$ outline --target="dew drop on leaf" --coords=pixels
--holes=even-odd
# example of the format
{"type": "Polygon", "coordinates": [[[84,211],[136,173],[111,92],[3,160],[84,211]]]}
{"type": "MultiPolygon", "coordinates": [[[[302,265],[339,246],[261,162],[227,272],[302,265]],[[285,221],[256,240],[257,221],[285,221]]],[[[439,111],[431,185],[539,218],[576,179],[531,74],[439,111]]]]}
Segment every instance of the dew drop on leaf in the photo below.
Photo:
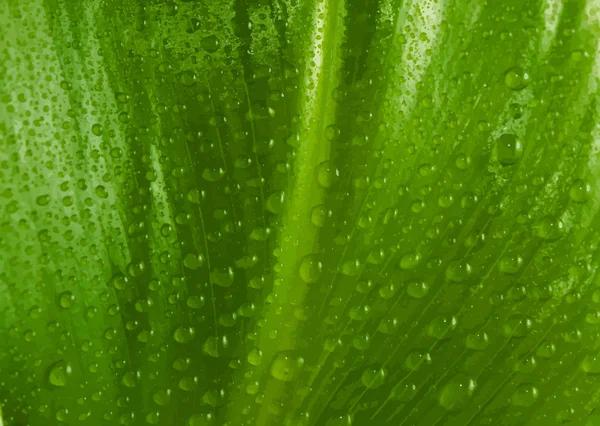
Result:
{"type": "Polygon", "coordinates": [[[290,351],[279,352],[272,363],[270,370],[271,376],[278,380],[286,382],[294,380],[298,375],[304,363],[304,359],[296,356],[290,351]]]}
{"type": "Polygon", "coordinates": [[[477,351],[482,351],[486,349],[489,343],[489,339],[488,334],[480,330],[479,332],[468,334],[466,338],[466,348],[477,351]]]}
{"type": "Polygon", "coordinates": [[[324,226],[327,218],[329,216],[326,210],[326,205],[320,204],[312,208],[310,215],[311,215],[311,223],[315,226],[320,228],[324,226]]]}
{"type": "Polygon", "coordinates": [[[511,404],[516,406],[523,407],[530,407],[535,403],[539,396],[539,391],[533,384],[529,383],[524,383],[519,385],[513,394],[510,399],[511,404]]]}
{"type": "Polygon", "coordinates": [[[250,352],[247,357],[249,363],[255,366],[261,365],[263,357],[263,353],[260,349],[256,348],[255,348],[250,351],[250,352]]]}
{"type": "Polygon", "coordinates": [[[407,284],[406,288],[407,294],[411,297],[416,299],[420,299],[424,297],[428,294],[429,290],[429,286],[426,282],[422,281],[412,281],[407,284]]]}
{"type": "Polygon", "coordinates": [[[96,136],[101,136],[103,133],[103,126],[97,123],[92,125],[92,133],[96,136]]]}
{"type": "Polygon", "coordinates": [[[195,331],[194,327],[190,326],[186,327],[182,326],[179,326],[175,331],[173,336],[176,342],[184,344],[192,341],[195,335],[195,331]]]}
{"type": "Polygon", "coordinates": [[[67,382],[67,377],[72,373],[71,367],[64,360],[60,360],[50,366],[48,376],[48,380],[51,385],[57,387],[62,387],[66,386],[67,382]]]}
{"type": "Polygon", "coordinates": [[[399,264],[400,268],[404,270],[408,270],[415,269],[419,264],[421,260],[421,255],[418,253],[413,251],[405,254],[401,257],[399,264]]]}
{"type": "Polygon", "coordinates": [[[589,200],[591,193],[591,186],[582,179],[576,179],[573,183],[569,190],[569,196],[572,201],[576,203],[585,203],[589,200]]]}
{"type": "Polygon", "coordinates": [[[302,258],[299,265],[299,273],[300,277],[304,282],[309,284],[317,281],[321,275],[323,266],[319,258],[315,255],[307,255],[302,258]]]}
{"type": "Polygon", "coordinates": [[[62,292],[59,296],[59,305],[64,309],[70,309],[75,299],[74,295],[69,291],[64,291],[66,292],[62,292]]]}
{"type": "Polygon", "coordinates": [[[375,389],[379,387],[384,384],[387,375],[387,371],[383,368],[375,366],[371,366],[366,369],[362,374],[361,379],[362,384],[369,389],[375,389]]]}
{"type": "Polygon", "coordinates": [[[276,191],[271,193],[267,199],[266,204],[266,209],[272,213],[278,215],[282,213],[284,204],[285,197],[285,193],[282,191],[276,191]]]}
{"type": "Polygon", "coordinates": [[[317,181],[319,185],[323,188],[330,188],[338,181],[339,177],[339,170],[332,165],[330,161],[326,161],[319,164],[317,168],[317,181]]]}
{"type": "Polygon", "coordinates": [[[204,50],[209,53],[214,53],[218,50],[220,45],[220,41],[218,37],[215,35],[209,35],[211,36],[204,37],[201,41],[201,45],[204,50]]]}
{"type": "Polygon", "coordinates": [[[41,195],[36,198],[36,203],[40,206],[44,206],[48,205],[51,199],[49,195],[45,194],[46,195],[41,195]]]}
{"type": "Polygon", "coordinates": [[[442,407],[449,411],[453,411],[463,409],[467,404],[469,399],[473,394],[476,387],[475,380],[463,374],[459,374],[448,381],[448,382],[442,389],[439,398],[439,402],[442,407]]]}
{"type": "Polygon", "coordinates": [[[524,261],[521,255],[515,254],[510,254],[502,257],[498,264],[498,270],[506,274],[515,274],[519,272],[522,266],[524,261]]]}
{"type": "Polygon", "coordinates": [[[520,67],[512,67],[505,72],[504,77],[504,82],[507,87],[512,90],[518,91],[524,89],[529,84],[530,80],[529,74],[520,67]]]}
{"type": "Polygon", "coordinates": [[[407,356],[405,360],[404,364],[406,368],[412,371],[416,371],[420,369],[421,365],[424,363],[430,364],[432,362],[430,354],[425,350],[416,349],[410,352],[407,356]]]}
{"type": "Polygon", "coordinates": [[[460,259],[451,261],[446,271],[445,275],[448,280],[452,282],[462,282],[467,280],[470,276],[472,272],[471,265],[467,261],[460,259]]]}
{"type": "Polygon", "coordinates": [[[498,161],[503,166],[509,166],[514,164],[522,157],[523,151],[523,147],[521,142],[515,134],[505,133],[499,137],[496,144],[497,148],[498,161]]]}
{"type": "Polygon", "coordinates": [[[564,226],[561,220],[554,218],[550,216],[545,216],[536,223],[534,228],[535,230],[535,235],[545,240],[550,241],[558,240],[563,236],[564,232],[564,226]]]}

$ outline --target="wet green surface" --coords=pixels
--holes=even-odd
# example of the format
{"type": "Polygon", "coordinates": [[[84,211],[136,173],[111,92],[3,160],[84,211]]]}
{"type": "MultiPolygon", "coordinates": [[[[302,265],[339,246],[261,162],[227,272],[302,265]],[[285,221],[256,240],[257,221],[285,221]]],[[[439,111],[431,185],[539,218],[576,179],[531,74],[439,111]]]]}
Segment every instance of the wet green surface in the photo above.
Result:
{"type": "Polygon", "coordinates": [[[600,425],[600,196],[599,41],[600,5],[597,1],[369,0],[0,0],[0,399],[5,425],[350,426],[600,425]]]}

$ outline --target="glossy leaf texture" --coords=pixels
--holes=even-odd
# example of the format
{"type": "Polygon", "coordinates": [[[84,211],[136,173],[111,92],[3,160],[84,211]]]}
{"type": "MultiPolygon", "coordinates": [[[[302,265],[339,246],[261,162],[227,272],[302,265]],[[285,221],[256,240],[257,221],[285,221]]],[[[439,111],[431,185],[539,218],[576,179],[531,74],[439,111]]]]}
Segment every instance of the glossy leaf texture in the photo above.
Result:
{"type": "Polygon", "coordinates": [[[384,426],[600,424],[600,280],[598,276],[600,231],[599,6],[595,0],[378,0],[0,0],[0,401],[5,425],[384,426]]]}

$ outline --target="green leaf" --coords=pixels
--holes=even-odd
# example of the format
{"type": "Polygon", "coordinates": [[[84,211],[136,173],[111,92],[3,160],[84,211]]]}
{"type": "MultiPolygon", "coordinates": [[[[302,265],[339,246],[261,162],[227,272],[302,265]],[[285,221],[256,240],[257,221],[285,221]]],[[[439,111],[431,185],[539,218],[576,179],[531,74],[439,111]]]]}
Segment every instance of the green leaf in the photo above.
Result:
{"type": "Polygon", "coordinates": [[[598,277],[600,232],[599,8],[594,1],[368,0],[119,0],[5,0],[0,6],[0,369],[0,402],[5,424],[238,426],[489,425],[595,425],[599,421],[600,281],[598,277]]]}

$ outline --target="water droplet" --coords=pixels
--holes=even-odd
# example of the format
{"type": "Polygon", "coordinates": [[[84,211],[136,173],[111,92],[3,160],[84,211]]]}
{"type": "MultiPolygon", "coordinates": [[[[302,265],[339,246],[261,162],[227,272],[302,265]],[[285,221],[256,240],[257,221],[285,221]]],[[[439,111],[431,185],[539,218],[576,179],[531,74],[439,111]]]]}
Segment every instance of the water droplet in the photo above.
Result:
{"type": "Polygon", "coordinates": [[[211,36],[204,37],[201,42],[201,45],[204,50],[208,53],[212,53],[216,52],[219,48],[220,44],[220,41],[218,37],[214,35],[209,35],[211,36]]]}
{"type": "Polygon", "coordinates": [[[423,163],[425,164],[420,165],[418,169],[418,173],[423,177],[426,177],[431,175],[435,172],[436,168],[434,165],[427,163],[423,163]]]}
{"type": "Polygon", "coordinates": [[[180,326],[175,330],[174,334],[174,338],[178,343],[182,343],[182,344],[191,342],[193,339],[195,335],[195,331],[194,327],[191,326],[187,327],[180,326]]]}
{"type": "Polygon", "coordinates": [[[392,399],[399,401],[403,403],[407,403],[411,401],[415,397],[417,392],[417,386],[413,383],[401,383],[394,388],[393,388],[390,395],[392,399]]]}
{"type": "Polygon", "coordinates": [[[103,133],[103,126],[97,123],[92,126],[92,133],[97,136],[101,136],[103,133]]]}
{"type": "Polygon", "coordinates": [[[443,194],[438,197],[438,205],[443,208],[448,208],[452,206],[454,202],[454,198],[452,194],[443,194]]]}
{"type": "Polygon", "coordinates": [[[202,254],[196,253],[188,253],[185,257],[183,263],[186,268],[193,270],[199,269],[203,265],[204,261],[204,258],[202,254]]]}
{"type": "Polygon", "coordinates": [[[564,226],[561,220],[554,218],[550,216],[546,216],[541,219],[535,224],[534,231],[536,236],[545,240],[549,241],[553,241],[559,239],[563,236],[564,232],[564,226]]]}
{"type": "Polygon", "coordinates": [[[324,204],[320,204],[316,206],[311,210],[311,221],[314,226],[319,227],[324,227],[327,217],[331,217],[331,212],[327,211],[324,204]]]}
{"type": "Polygon", "coordinates": [[[249,363],[255,366],[257,366],[261,364],[263,358],[263,354],[261,350],[257,348],[253,348],[249,353],[247,358],[249,363]]]}
{"type": "Polygon", "coordinates": [[[472,269],[470,265],[467,261],[461,259],[457,259],[450,262],[445,274],[446,279],[453,282],[462,282],[468,279],[472,273],[472,269]]]}
{"type": "Polygon", "coordinates": [[[413,251],[403,255],[399,263],[400,268],[406,270],[415,269],[421,261],[421,257],[419,253],[413,251]]]}
{"type": "Polygon", "coordinates": [[[166,389],[168,390],[160,390],[156,391],[153,395],[153,400],[157,405],[162,406],[167,406],[170,401],[171,393],[171,389],[166,389]]]}
{"type": "Polygon", "coordinates": [[[234,279],[234,269],[230,267],[223,270],[219,269],[213,269],[210,274],[210,281],[214,284],[226,288],[230,287],[233,283],[234,279]]]}
{"type": "Polygon", "coordinates": [[[360,335],[353,338],[353,347],[360,351],[365,351],[369,348],[371,340],[370,335],[367,333],[360,335]]]}
{"type": "Polygon", "coordinates": [[[506,133],[501,135],[498,139],[496,144],[497,148],[498,161],[504,166],[509,166],[514,164],[522,157],[523,151],[523,147],[521,142],[515,134],[506,133]]]}
{"type": "Polygon", "coordinates": [[[74,295],[69,291],[65,291],[60,294],[59,298],[59,302],[60,306],[64,309],[70,309],[75,299],[74,295]]]}
{"type": "Polygon", "coordinates": [[[523,383],[517,387],[511,398],[511,403],[516,406],[523,407],[529,407],[533,405],[539,397],[539,393],[537,388],[533,384],[527,383],[523,383]]]}
{"type": "Polygon", "coordinates": [[[182,372],[186,370],[190,367],[191,363],[191,358],[186,358],[180,357],[176,359],[175,359],[173,363],[173,368],[178,371],[182,372]]]}
{"type": "Polygon", "coordinates": [[[591,186],[582,179],[576,179],[573,183],[569,191],[569,196],[573,202],[578,203],[584,203],[588,201],[590,197],[591,193],[591,186]]]}
{"type": "Polygon", "coordinates": [[[343,263],[341,270],[341,274],[348,276],[353,276],[357,275],[361,265],[360,261],[358,259],[354,260],[349,260],[343,263]]]}
{"type": "Polygon", "coordinates": [[[48,380],[50,384],[56,387],[62,387],[66,386],[67,382],[67,377],[72,373],[71,367],[64,360],[60,360],[50,366],[48,377],[48,380]]]}
{"type": "Polygon", "coordinates": [[[549,359],[553,356],[556,351],[556,346],[551,342],[546,341],[541,343],[536,351],[536,356],[537,356],[544,359],[549,359]]]}
{"type": "Polygon", "coordinates": [[[448,332],[452,330],[456,327],[457,323],[456,317],[438,316],[432,320],[428,328],[428,333],[430,336],[440,340],[446,336],[448,332]]]}
{"type": "Polygon", "coordinates": [[[190,87],[196,84],[197,78],[197,77],[196,73],[192,70],[186,70],[180,73],[180,82],[185,86],[190,87]]]}
{"type": "Polygon", "coordinates": [[[284,203],[285,197],[285,193],[282,191],[274,191],[268,198],[266,202],[266,209],[272,213],[277,214],[281,214],[283,210],[284,203]]]}
{"type": "Polygon", "coordinates": [[[379,289],[379,294],[382,299],[386,299],[387,300],[392,298],[395,294],[397,290],[397,288],[394,284],[390,282],[379,289]]]}
{"type": "Polygon", "coordinates": [[[466,344],[467,348],[473,350],[478,351],[482,351],[486,349],[489,344],[489,339],[487,334],[483,331],[479,331],[479,332],[467,335],[466,344]]]}
{"type": "Polygon", "coordinates": [[[319,185],[323,188],[330,188],[336,183],[339,178],[339,170],[332,165],[330,161],[324,161],[318,165],[317,170],[317,181],[319,185]]]}
{"type": "Polygon", "coordinates": [[[420,299],[424,297],[428,294],[429,290],[429,286],[426,282],[422,281],[412,281],[407,284],[406,290],[408,295],[416,299],[420,299]]]}
{"type": "Polygon", "coordinates": [[[466,170],[470,167],[471,163],[471,158],[468,156],[464,154],[458,154],[455,160],[455,165],[458,169],[462,171],[466,170]]]}
{"type": "Polygon", "coordinates": [[[460,374],[449,380],[440,393],[439,402],[442,407],[449,411],[460,410],[466,406],[476,387],[476,382],[472,379],[463,374],[460,374]]]}
{"type": "Polygon", "coordinates": [[[410,370],[415,371],[419,370],[422,364],[425,363],[429,364],[432,362],[430,354],[425,350],[418,349],[420,350],[414,350],[409,353],[406,358],[404,363],[405,367],[410,370]]]}
{"type": "Polygon", "coordinates": [[[507,255],[502,257],[499,262],[498,267],[499,271],[508,274],[514,274],[518,273],[523,265],[524,260],[520,255],[514,254],[510,254],[512,255],[507,255]]]}
{"type": "Polygon", "coordinates": [[[340,136],[341,132],[340,128],[336,125],[334,124],[330,124],[325,130],[325,135],[328,141],[333,141],[335,140],[340,136]]]}
{"type": "Polygon", "coordinates": [[[123,376],[121,382],[123,385],[129,388],[133,388],[136,386],[137,382],[137,377],[135,373],[131,371],[127,371],[123,376]]]}
{"type": "Polygon", "coordinates": [[[366,368],[361,377],[361,381],[364,386],[370,389],[375,389],[379,387],[384,384],[387,374],[386,370],[384,368],[373,366],[366,368]]]}
{"type": "Polygon", "coordinates": [[[306,283],[312,283],[316,282],[319,278],[321,274],[323,266],[321,262],[316,255],[307,255],[302,258],[300,262],[299,269],[299,274],[301,279],[306,283]]]}
{"type": "Polygon", "coordinates": [[[51,199],[49,195],[47,194],[43,195],[41,195],[36,198],[36,204],[40,205],[38,206],[43,206],[48,205],[51,199]]]}
{"type": "Polygon", "coordinates": [[[505,72],[504,79],[505,85],[512,90],[518,91],[524,89],[528,85],[530,81],[530,77],[528,73],[524,71],[521,67],[512,67],[505,72]]]}
{"type": "Polygon", "coordinates": [[[304,359],[300,357],[296,357],[291,351],[279,352],[273,362],[270,369],[271,376],[278,380],[286,382],[294,380],[298,375],[304,363],[304,359]]]}
{"type": "Polygon", "coordinates": [[[108,193],[106,189],[103,185],[98,185],[95,189],[95,194],[100,198],[104,199],[108,197],[108,193]]]}

